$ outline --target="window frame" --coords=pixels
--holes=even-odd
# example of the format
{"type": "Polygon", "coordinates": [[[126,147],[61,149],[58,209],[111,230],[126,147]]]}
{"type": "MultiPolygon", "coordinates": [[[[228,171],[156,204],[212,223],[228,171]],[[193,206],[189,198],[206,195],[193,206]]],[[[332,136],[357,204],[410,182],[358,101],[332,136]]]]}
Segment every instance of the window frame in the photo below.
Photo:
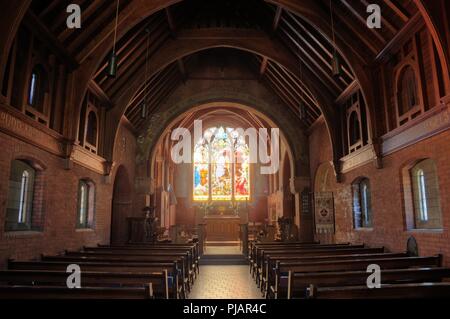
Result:
{"type": "Polygon", "coordinates": [[[406,52],[405,49],[401,49],[400,55],[401,61],[394,67],[394,96],[397,127],[400,127],[411,121],[425,112],[424,105],[424,95],[422,81],[422,75],[416,58],[419,56],[415,36],[411,41],[411,46],[410,51],[406,52]],[[403,114],[401,114],[400,109],[399,88],[401,84],[401,79],[404,69],[410,67],[411,67],[414,72],[415,78],[415,85],[417,96],[417,105],[403,114]]]}
{"type": "Polygon", "coordinates": [[[355,180],[352,184],[352,209],[354,224],[354,229],[373,229],[373,214],[372,209],[370,180],[366,177],[362,177],[355,180]],[[355,210],[359,207],[359,211],[355,210]]]}
{"type": "Polygon", "coordinates": [[[99,125],[100,123],[97,109],[89,102],[88,103],[85,116],[84,141],[84,145],[85,149],[86,149],[92,153],[96,154],[98,153],[99,141],[99,125]],[[89,125],[90,123],[89,118],[91,114],[95,115],[96,128],[95,133],[95,145],[91,143],[88,139],[88,134],[90,129],[89,125]]]}
{"type": "MultiPolygon", "coordinates": [[[[251,185],[252,171],[250,161],[248,164],[248,178],[247,182],[248,188],[248,194],[247,198],[237,199],[236,196],[236,167],[237,158],[236,149],[232,145],[233,153],[233,158],[232,162],[228,163],[230,165],[231,191],[230,199],[222,199],[220,198],[214,199],[212,183],[212,178],[211,178],[213,171],[211,157],[213,138],[207,143],[207,147],[208,157],[209,163],[200,162],[196,162],[194,158],[191,170],[192,182],[192,190],[191,194],[193,203],[203,203],[207,202],[216,203],[221,203],[230,201],[233,202],[240,202],[251,201],[252,197],[251,185]],[[195,183],[195,169],[196,165],[207,165],[208,169],[208,193],[207,198],[203,199],[196,199],[194,183],[195,183]]],[[[213,136],[222,127],[226,132],[230,127],[223,125],[219,125],[217,126],[210,127],[205,130],[208,130],[212,128],[215,129],[213,136]]],[[[198,142],[193,145],[193,152],[199,144],[198,142]]],[[[249,143],[245,140],[245,144],[249,147],[249,143]]]]}
{"type": "Polygon", "coordinates": [[[8,188],[7,203],[6,207],[7,215],[5,219],[5,231],[10,232],[15,232],[35,230],[40,225],[36,225],[36,223],[34,215],[35,211],[36,181],[39,169],[27,160],[19,158],[11,160],[10,175],[8,182],[8,188]],[[12,180],[14,172],[16,177],[20,176],[20,180],[12,180]],[[10,214],[10,210],[17,210],[17,213],[10,214]],[[11,206],[11,201],[15,202],[17,203],[11,206]],[[18,186],[14,190],[14,183],[18,186]],[[14,165],[20,165],[19,167],[15,167],[14,165]]]}
{"type": "Polygon", "coordinates": [[[96,188],[94,183],[89,179],[82,179],[79,181],[78,188],[77,213],[76,216],[76,229],[94,229],[95,225],[94,221],[95,219],[95,212],[96,192],[96,188]],[[81,218],[83,217],[83,221],[81,218]]]}
{"type": "Polygon", "coordinates": [[[24,109],[25,114],[40,123],[48,127],[49,125],[50,102],[51,96],[49,87],[50,73],[46,65],[41,61],[36,60],[32,65],[33,65],[28,77],[28,84],[26,92],[26,101],[24,109]],[[36,83],[33,91],[33,100],[31,100],[32,83],[36,83]],[[33,75],[36,75],[37,80],[33,82],[33,75]]]}
{"type": "Polygon", "coordinates": [[[427,231],[440,230],[443,228],[443,219],[441,202],[439,184],[439,177],[436,162],[429,158],[414,162],[409,168],[409,173],[410,185],[405,198],[411,198],[411,203],[405,203],[405,207],[411,208],[406,211],[406,225],[409,230],[429,230],[427,231]],[[428,174],[434,174],[429,177],[428,174]]]}

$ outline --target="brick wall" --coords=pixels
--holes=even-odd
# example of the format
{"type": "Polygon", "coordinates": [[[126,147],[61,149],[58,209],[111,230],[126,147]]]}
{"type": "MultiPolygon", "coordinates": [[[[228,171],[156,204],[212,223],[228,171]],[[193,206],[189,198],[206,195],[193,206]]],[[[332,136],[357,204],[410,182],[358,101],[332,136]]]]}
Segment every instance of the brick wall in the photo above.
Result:
{"type": "MultiPolygon", "coordinates": [[[[110,238],[111,207],[114,178],[109,181],[99,174],[77,164],[70,170],[65,170],[63,160],[60,158],[17,139],[0,132],[0,144],[3,150],[8,150],[0,153],[0,268],[4,266],[7,259],[12,258],[23,260],[39,257],[40,254],[54,254],[67,249],[78,249],[85,245],[93,245],[99,243],[108,243],[110,238]],[[39,188],[42,193],[43,232],[5,232],[5,219],[7,198],[11,161],[17,157],[33,158],[44,166],[42,184],[39,188]],[[96,186],[95,224],[95,230],[76,230],[78,184],[81,178],[87,178],[93,181],[96,186]]],[[[130,177],[134,179],[135,139],[129,130],[122,126],[117,139],[121,141],[124,136],[128,142],[125,150],[116,149],[115,155],[116,167],[121,164],[127,167],[130,177]]]]}
{"type": "MultiPolygon", "coordinates": [[[[331,184],[335,197],[336,229],[335,240],[339,242],[349,241],[356,243],[364,243],[371,246],[382,245],[392,251],[405,251],[407,239],[412,235],[417,239],[420,255],[427,255],[440,253],[444,254],[444,261],[446,265],[450,265],[450,235],[449,231],[450,221],[450,165],[450,130],[441,133],[383,158],[383,168],[378,170],[372,162],[357,168],[343,175],[343,182],[339,185],[334,178],[331,184]],[[403,194],[402,168],[412,161],[429,157],[435,161],[439,178],[439,185],[442,214],[443,231],[421,230],[406,230],[403,194]],[[372,203],[372,212],[374,225],[372,230],[354,230],[353,225],[351,184],[356,178],[364,176],[370,179],[372,203]]],[[[322,163],[332,159],[330,142],[325,124],[321,123],[311,132],[310,141],[311,167],[310,165],[311,176],[314,177],[318,166],[322,163]]]]}

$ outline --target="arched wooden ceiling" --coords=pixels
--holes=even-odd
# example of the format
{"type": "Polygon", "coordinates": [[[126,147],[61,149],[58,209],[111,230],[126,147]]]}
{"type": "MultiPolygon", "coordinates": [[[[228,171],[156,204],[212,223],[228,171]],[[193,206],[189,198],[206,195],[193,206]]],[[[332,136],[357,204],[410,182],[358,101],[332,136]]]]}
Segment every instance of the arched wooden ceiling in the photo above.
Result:
{"type": "MultiPolygon", "coordinates": [[[[299,8],[304,14],[300,16],[288,10],[297,4],[284,0],[197,0],[171,1],[155,0],[153,6],[162,8],[148,17],[143,12],[139,22],[133,25],[118,42],[119,67],[118,75],[114,80],[105,76],[107,57],[102,62],[89,83],[90,87],[98,92],[111,105],[128,89],[128,85],[145,67],[147,35],[146,29],[150,30],[150,57],[185,30],[238,29],[257,30],[265,33],[278,40],[282,45],[279,50],[289,50],[305,68],[317,77],[333,98],[338,99],[340,95],[357,82],[357,78],[346,57],[341,57],[343,68],[342,76],[335,78],[331,75],[331,57],[333,53],[330,30],[330,0],[304,0],[299,8]],[[316,26],[318,20],[323,28],[316,26]]],[[[111,35],[115,17],[116,1],[106,0],[66,0],[40,1],[34,0],[31,5],[25,21],[36,22],[48,33],[57,50],[76,66],[85,63],[103,40],[111,35]],[[61,14],[70,3],[79,4],[83,11],[82,29],[66,29],[66,15],[61,14]]],[[[379,4],[383,11],[383,29],[366,29],[366,8],[369,2],[364,0],[332,0],[337,43],[346,45],[355,59],[352,63],[363,65],[375,62],[399,32],[419,14],[413,0],[378,0],[370,2],[379,4]]],[[[249,53],[254,70],[296,115],[301,98],[307,105],[307,116],[303,121],[310,126],[321,114],[316,98],[305,85],[310,79],[301,79],[293,73],[264,56],[249,53]]],[[[145,121],[139,115],[142,101],[147,94],[150,112],[180,84],[190,78],[186,72],[189,56],[170,64],[149,79],[129,102],[126,115],[137,130],[144,129],[145,121]]],[[[120,21],[137,18],[136,8],[142,0],[120,0],[120,21]]]]}

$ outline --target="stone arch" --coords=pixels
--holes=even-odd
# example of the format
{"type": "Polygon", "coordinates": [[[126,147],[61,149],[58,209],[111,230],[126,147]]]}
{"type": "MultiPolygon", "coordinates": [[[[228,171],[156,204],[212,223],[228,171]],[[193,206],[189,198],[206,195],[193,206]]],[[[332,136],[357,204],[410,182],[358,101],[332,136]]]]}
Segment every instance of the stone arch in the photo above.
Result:
{"type": "MultiPolygon", "coordinates": [[[[257,106],[261,106],[261,101],[247,99],[246,102],[236,102],[244,100],[239,98],[239,94],[235,93],[226,96],[234,96],[234,101],[230,102],[231,98],[218,100],[212,97],[216,95],[210,92],[211,99],[202,94],[187,101],[183,101],[169,106],[170,100],[161,108],[169,112],[164,116],[153,118],[148,129],[145,137],[141,137],[139,141],[139,148],[137,162],[146,164],[150,158],[150,163],[154,163],[157,149],[156,147],[164,136],[168,128],[188,111],[195,109],[203,109],[211,107],[228,106],[233,106],[239,108],[246,108],[257,112],[275,125],[272,127],[283,127],[280,131],[280,138],[286,146],[287,153],[290,159],[290,171],[293,176],[301,170],[304,174],[308,175],[308,168],[307,143],[306,136],[299,136],[295,143],[288,137],[298,135],[298,129],[294,126],[290,126],[288,132],[286,129],[290,121],[285,118],[285,121],[273,121],[274,114],[261,113],[262,109],[257,106]],[[291,130],[296,134],[290,135],[291,130]],[[215,99],[215,102],[207,102],[215,99]]],[[[152,166],[149,171],[153,174],[154,170],[152,166]]],[[[270,105],[265,105],[265,108],[270,109],[270,105]]],[[[222,97],[224,92],[221,89],[222,97]]]]}

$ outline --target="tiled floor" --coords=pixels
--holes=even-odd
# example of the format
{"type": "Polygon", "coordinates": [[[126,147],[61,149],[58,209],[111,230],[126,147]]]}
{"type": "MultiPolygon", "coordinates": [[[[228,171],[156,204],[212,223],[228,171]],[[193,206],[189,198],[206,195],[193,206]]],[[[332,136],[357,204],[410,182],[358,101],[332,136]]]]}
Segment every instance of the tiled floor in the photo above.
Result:
{"type": "Polygon", "coordinates": [[[191,299],[261,299],[262,297],[260,290],[256,286],[255,282],[251,277],[248,266],[232,265],[227,266],[223,265],[218,266],[214,265],[207,265],[203,266],[200,266],[200,274],[194,285],[189,297],[191,299]]]}

